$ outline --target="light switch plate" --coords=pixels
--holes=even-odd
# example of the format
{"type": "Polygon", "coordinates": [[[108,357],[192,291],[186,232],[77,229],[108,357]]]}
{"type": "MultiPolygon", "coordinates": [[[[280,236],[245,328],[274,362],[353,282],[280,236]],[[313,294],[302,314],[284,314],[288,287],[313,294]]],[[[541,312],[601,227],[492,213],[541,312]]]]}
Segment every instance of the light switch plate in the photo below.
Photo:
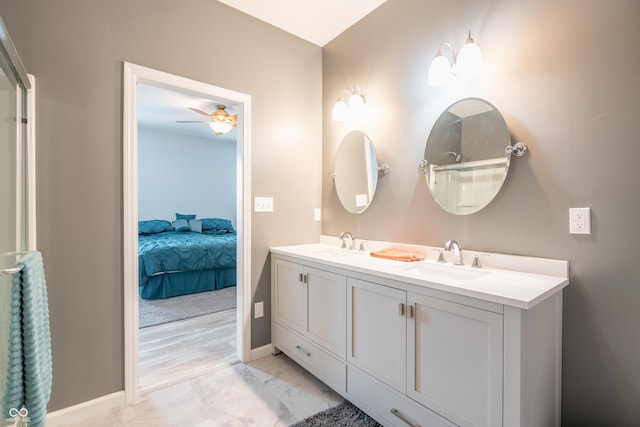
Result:
{"type": "Polygon", "coordinates": [[[314,208],[314,221],[318,222],[321,221],[321,208],[314,208]]]}
{"type": "Polygon", "coordinates": [[[273,212],[273,198],[271,197],[255,197],[254,200],[254,211],[257,212],[273,212]]]}
{"type": "Polygon", "coordinates": [[[257,302],[256,304],[255,302],[254,312],[254,316],[256,319],[261,318],[264,316],[264,303],[262,302],[257,302]]]}

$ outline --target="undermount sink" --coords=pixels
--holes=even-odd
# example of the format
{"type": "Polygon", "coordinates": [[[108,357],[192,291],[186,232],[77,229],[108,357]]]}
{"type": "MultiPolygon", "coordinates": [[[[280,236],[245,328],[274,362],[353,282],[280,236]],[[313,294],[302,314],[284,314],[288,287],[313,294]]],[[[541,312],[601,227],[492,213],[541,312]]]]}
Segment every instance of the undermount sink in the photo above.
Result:
{"type": "Polygon", "coordinates": [[[343,257],[348,257],[358,255],[366,254],[366,252],[354,250],[345,249],[333,247],[321,247],[319,248],[315,248],[308,253],[315,255],[313,256],[332,257],[340,258],[343,257]]]}
{"type": "Polygon", "coordinates": [[[468,267],[469,266],[458,266],[425,262],[417,262],[397,267],[398,269],[408,273],[412,273],[425,278],[442,279],[447,279],[460,281],[473,280],[491,273],[490,271],[468,267]]]}

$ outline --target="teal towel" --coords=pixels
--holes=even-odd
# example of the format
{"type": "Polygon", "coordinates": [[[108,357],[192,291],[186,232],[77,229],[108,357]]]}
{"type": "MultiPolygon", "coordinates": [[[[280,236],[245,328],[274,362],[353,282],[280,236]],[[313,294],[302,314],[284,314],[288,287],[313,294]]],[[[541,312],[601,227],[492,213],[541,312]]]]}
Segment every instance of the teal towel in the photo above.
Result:
{"type": "Polygon", "coordinates": [[[23,256],[16,265],[22,267],[22,271],[14,274],[12,285],[12,293],[8,364],[5,395],[2,404],[2,416],[9,418],[9,409],[27,407],[30,427],[45,427],[47,417],[46,406],[50,398],[52,382],[52,365],[48,300],[42,256],[40,252],[34,251],[23,256]]]}

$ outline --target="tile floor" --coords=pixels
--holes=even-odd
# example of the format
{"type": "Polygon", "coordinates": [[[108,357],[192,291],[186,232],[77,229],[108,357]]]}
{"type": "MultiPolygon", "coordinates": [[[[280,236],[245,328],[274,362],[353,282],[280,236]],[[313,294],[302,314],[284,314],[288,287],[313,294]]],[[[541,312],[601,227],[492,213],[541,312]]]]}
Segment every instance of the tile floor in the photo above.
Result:
{"type": "Polygon", "coordinates": [[[140,329],[140,351],[139,382],[142,389],[139,400],[134,404],[97,414],[76,423],[70,423],[65,427],[176,427],[180,426],[199,427],[227,426],[232,427],[285,427],[343,401],[339,395],[284,355],[270,356],[245,364],[239,363],[235,357],[235,310],[225,313],[220,313],[147,328],[140,329]]]}
{"type": "Polygon", "coordinates": [[[238,363],[207,374],[147,393],[135,404],[100,414],[67,427],[176,427],[180,426],[199,427],[249,427],[281,427],[288,426],[315,413],[338,404],[344,399],[299,366],[285,355],[281,354],[276,356],[269,356],[246,364],[238,363]]]}

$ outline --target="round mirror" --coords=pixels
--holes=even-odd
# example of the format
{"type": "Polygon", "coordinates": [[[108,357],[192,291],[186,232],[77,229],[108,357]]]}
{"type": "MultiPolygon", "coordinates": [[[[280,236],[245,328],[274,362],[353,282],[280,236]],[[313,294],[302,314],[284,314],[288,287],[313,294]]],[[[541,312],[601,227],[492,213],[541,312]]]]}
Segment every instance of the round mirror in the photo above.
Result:
{"type": "MultiPolygon", "coordinates": [[[[340,202],[347,211],[354,214],[360,213],[366,210],[372,200],[376,190],[379,170],[374,146],[369,137],[362,132],[357,130],[349,133],[343,138],[336,154],[334,174],[335,187],[340,202]]],[[[384,164],[382,168],[385,175],[389,168],[384,164]]]]}
{"type": "Polygon", "coordinates": [[[498,193],[506,177],[510,162],[510,154],[506,153],[505,148],[510,145],[510,136],[504,119],[498,110],[491,104],[484,100],[476,98],[467,98],[450,105],[439,117],[430,132],[425,151],[425,161],[421,164],[424,168],[427,185],[436,202],[448,212],[459,215],[471,214],[485,207],[498,193]]]}

